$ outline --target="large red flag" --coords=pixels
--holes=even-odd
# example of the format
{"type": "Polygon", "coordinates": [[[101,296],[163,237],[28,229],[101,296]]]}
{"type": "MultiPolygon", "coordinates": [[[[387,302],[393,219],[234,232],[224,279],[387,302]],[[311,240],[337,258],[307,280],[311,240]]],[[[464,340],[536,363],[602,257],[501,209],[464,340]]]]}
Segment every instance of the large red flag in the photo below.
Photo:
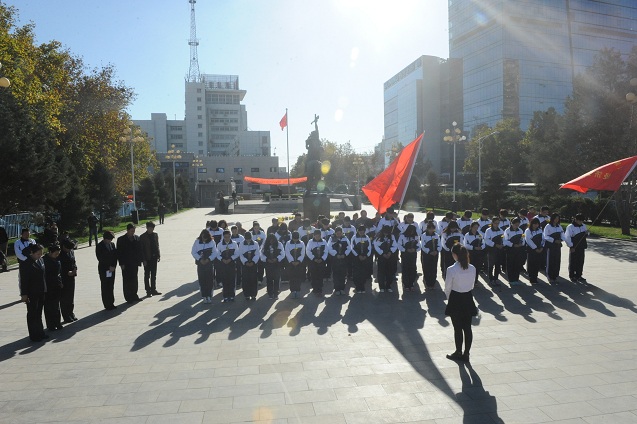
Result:
{"type": "Polygon", "coordinates": [[[637,156],[627,158],[606,164],[564,184],[560,188],[566,188],[585,193],[589,190],[608,191],[617,191],[623,182],[630,174],[634,170],[637,163],[637,156]]]}
{"type": "Polygon", "coordinates": [[[286,112],[282,119],[281,119],[279,124],[281,128],[281,130],[284,130],[285,127],[287,127],[287,110],[286,112]]]}
{"type": "Polygon", "coordinates": [[[405,147],[391,164],[384,171],[362,188],[373,206],[382,214],[389,207],[395,203],[402,202],[414,167],[416,158],[420,149],[423,133],[421,135],[405,147]]]}

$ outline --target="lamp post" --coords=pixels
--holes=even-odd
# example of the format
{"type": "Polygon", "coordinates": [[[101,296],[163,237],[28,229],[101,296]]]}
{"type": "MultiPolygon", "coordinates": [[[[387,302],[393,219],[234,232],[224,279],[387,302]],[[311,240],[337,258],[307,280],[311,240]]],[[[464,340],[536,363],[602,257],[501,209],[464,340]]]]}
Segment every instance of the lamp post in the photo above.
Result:
{"type": "Polygon", "coordinates": [[[455,121],[452,123],[453,129],[446,129],[445,132],[446,135],[443,138],[444,141],[448,143],[453,143],[453,192],[452,207],[452,211],[455,212],[457,208],[456,205],[456,199],[455,195],[456,191],[456,144],[459,142],[465,142],[467,138],[462,134],[462,130],[457,127],[457,122],[455,121]]]}
{"type": "Polygon", "coordinates": [[[493,132],[480,138],[476,141],[478,142],[479,159],[478,168],[478,193],[481,193],[481,152],[483,143],[483,139],[484,140],[491,136],[499,133],[499,131],[495,131],[493,132]]]}
{"type": "Polygon", "coordinates": [[[133,131],[131,127],[134,125],[132,121],[129,121],[127,127],[124,129],[123,134],[120,138],[120,142],[130,142],[131,171],[132,181],[132,186],[133,206],[131,212],[132,218],[134,223],[137,224],[138,222],[138,217],[136,207],[135,181],[134,164],[134,155],[133,142],[139,142],[144,141],[144,138],[140,136],[139,130],[133,131]]]}
{"type": "Polygon", "coordinates": [[[360,167],[365,164],[361,157],[356,157],[353,162],[353,165],[356,166],[357,170],[357,188],[356,195],[359,195],[360,189],[360,167]]]}
{"type": "Polygon", "coordinates": [[[201,197],[198,190],[198,185],[199,179],[198,175],[199,173],[198,168],[202,167],[203,165],[203,160],[198,158],[197,156],[192,160],[192,165],[195,171],[195,191],[199,205],[200,207],[201,203],[201,197]]]}
{"type": "Polygon", "coordinates": [[[175,150],[175,144],[171,144],[171,149],[167,151],[165,158],[172,161],[173,168],[173,172],[174,204],[174,212],[178,211],[177,199],[176,182],[176,170],[175,161],[182,158],[180,150],[175,150]]]}

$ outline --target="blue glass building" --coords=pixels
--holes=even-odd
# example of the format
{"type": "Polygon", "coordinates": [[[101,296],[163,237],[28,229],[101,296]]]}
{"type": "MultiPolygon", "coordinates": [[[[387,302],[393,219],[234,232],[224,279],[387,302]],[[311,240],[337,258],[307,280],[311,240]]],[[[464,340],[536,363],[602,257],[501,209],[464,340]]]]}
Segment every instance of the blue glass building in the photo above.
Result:
{"type": "Polygon", "coordinates": [[[592,64],[594,56],[604,47],[614,48],[626,56],[637,42],[637,0],[449,0],[449,35],[450,57],[463,59],[464,129],[468,130],[482,123],[492,125],[504,118],[518,118],[522,129],[526,129],[534,112],[552,107],[561,112],[566,99],[572,92],[573,77],[592,64]]]}

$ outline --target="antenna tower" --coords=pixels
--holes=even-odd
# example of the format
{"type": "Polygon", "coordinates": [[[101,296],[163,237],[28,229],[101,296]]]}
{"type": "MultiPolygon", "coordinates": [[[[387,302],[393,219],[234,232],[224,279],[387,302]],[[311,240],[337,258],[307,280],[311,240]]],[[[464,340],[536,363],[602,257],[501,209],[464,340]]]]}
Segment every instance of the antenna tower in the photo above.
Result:
{"type": "Polygon", "coordinates": [[[188,75],[188,82],[200,82],[200,73],[199,69],[197,47],[199,44],[196,34],[196,30],[195,7],[196,0],[188,0],[191,5],[191,12],[190,17],[191,21],[190,26],[190,38],[188,42],[190,49],[190,63],[188,75]]]}

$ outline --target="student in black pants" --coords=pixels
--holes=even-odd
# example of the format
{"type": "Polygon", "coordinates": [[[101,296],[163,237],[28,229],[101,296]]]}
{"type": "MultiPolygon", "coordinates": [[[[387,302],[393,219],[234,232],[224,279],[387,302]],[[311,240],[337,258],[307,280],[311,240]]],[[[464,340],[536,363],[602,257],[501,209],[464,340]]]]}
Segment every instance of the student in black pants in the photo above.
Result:
{"type": "Polygon", "coordinates": [[[538,218],[533,218],[530,222],[529,226],[525,231],[525,242],[527,246],[527,269],[529,280],[531,284],[538,284],[537,276],[541,267],[542,258],[545,254],[544,249],[544,244],[543,231],[540,226],[540,222],[538,218]]]}
{"type": "Polygon", "coordinates": [[[372,250],[372,242],[366,234],[366,229],[365,225],[360,225],[357,230],[357,234],[352,238],[351,243],[352,247],[351,250],[353,266],[353,279],[355,286],[356,293],[365,293],[365,285],[369,272],[369,267],[367,262],[371,260],[372,250]]]}
{"type": "Polygon", "coordinates": [[[62,289],[60,295],[60,307],[62,316],[64,320],[63,323],[68,323],[78,320],[74,313],[75,278],[77,275],[77,267],[73,249],[75,244],[69,240],[62,241],[62,250],[59,259],[61,267],[60,273],[62,282],[62,289]]]}
{"type": "Polygon", "coordinates": [[[284,246],[288,267],[288,273],[290,285],[290,289],[293,298],[298,298],[301,288],[301,283],[305,278],[305,268],[304,263],[306,248],[304,243],[300,239],[300,235],[298,231],[293,231],[291,237],[293,238],[284,246]]]}
{"type": "Polygon", "coordinates": [[[252,238],[252,232],[246,232],[243,241],[239,246],[240,259],[242,266],[242,285],[243,293],[246,299],[256,300],[258,288],[258,264],[260,261],[260,246],[252,238]]]}
{"type": "Polygon", "coordinates": [[[274,233],[267,234],[267,236],[261,250],[261,260],[265,262],[265,275],[267,282],[267,291],[269,299],[278,299],[278,295],[280,290],[279,286],[281,275],[281,263],[286,255],[282,244],[277,239],[274,233]]]}
{"type": "Polygon", "coordinates": [[[397,250],[397,244],[391,232],[391,227],[386,226],[381,229],[374,242],[374,247],[377,254],[377,278],[379,286],[379,292],[393,292],[392,285],[395,274],[394,273],[395,268],[393,262],[394,258],[394,254],[397,250]]]}
{"type": "Polygon", "coordinates": [[[423,272],[423,278],[426,290],[435,288],[437,273],[437,265],[442,247],[440,237],[436,232],[436,223],[431,221],[426,224],[426,230],[421,236],[421,260],[423,272]]]}
{"type": "Polygon", "coordinates": [[[235,278],[236,266],[236,260],[239,256],[239,248],[235,241],[231,240],[231,233],[228,229],[223,232],[223,237],[219,244],[217,244],[217,256],[218,262],[217,279],[221,282],[223,290],[223,302],[227,302],[234,301],[236,284],[235,278]]]}
{"type": "Polygon", "coordinates": [[[117,252],[115,243],[113,243],[114,233],[110,231],[105,231],[103,235],[103,240],[96,245],[96,255],[98,262],[98,272],[101,284],[101,297],[105,310],[112,310],[116,308],[114,304],[114,290],[115,272],[117,264],[117,252]]]}
{"type": "Polygon", "coordinates": [[[558,213],[553,213],[550,218],[549,224],[546,225],[544,229],[544,235],[545,245],[548,249],[547,253],[546,272],[549,283],[557,283],[557,279],[559,275],[561,263],[561,251],[562,243],[565,239],[564,232],[560,224],[560,217],[558,213]]]}
{"type": "Polygon", "coordinates": [[[326,262],[328,254],[327,242],[321,237],[321,229],[316,229],[313,234],[313,238],[308,241],[306,248],[306,255],[309,260],[308,269],[310,273],[311,279],[312,290],[315,296],[320,297],[324,297],[323,292],[323,280],[326,270],[326,262]]]}

